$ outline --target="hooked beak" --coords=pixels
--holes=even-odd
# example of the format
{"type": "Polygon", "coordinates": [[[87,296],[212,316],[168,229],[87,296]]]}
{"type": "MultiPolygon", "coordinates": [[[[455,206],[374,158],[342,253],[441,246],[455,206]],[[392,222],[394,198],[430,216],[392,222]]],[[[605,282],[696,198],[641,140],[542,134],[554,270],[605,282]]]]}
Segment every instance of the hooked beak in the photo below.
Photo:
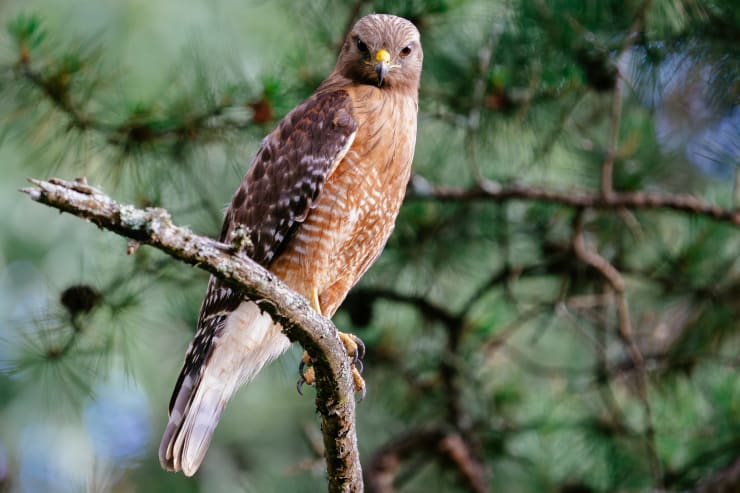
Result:
{"type": "Polygon", "coordinates": [[[378,87],[381,87],[384,79],[389,70],[390,62],[391,58],[389,52],[384,49],[380,49],[375,55],[375,59],[376,63],[374,67],[375,72],[377,76],[378,83],[378,87]]]}

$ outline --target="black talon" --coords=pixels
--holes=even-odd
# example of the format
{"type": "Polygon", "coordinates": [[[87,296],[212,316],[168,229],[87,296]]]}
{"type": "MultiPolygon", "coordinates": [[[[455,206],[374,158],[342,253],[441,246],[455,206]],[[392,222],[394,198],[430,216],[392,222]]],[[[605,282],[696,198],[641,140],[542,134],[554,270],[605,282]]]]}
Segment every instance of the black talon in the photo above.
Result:
{"type": "Polygon", "coordinates": [[[360,375],[363,371],[364,367],[362,361],[363,360],[358,359],[353,363],[359,374],[360,372],[360,375]]]}
{"type": "Polygon", "coordinates": [[[302,387],[307,381],[304,375],[304,369],[306,368],[306,364],[302,359],[299,364],[299,378],[296,384],[296,388],[299,395],[303,396],[302,391],[302,387]]]}
{"type": "Polygon", "coordinates": [[[353,336],[353,339],[356,344],[358,349],[357,352],[357,359],[361,359],[364,358],[366,352],[366,348],[364,343],[361,339],[356,336],[353,336]]]}
{"type": "Polygon", "coordinates": [[[361,390],[361,394],[360,398],[358,402],[362,402],[365,398],[366,394],[366,387],[362,386],[364,387],[361,390]]]}

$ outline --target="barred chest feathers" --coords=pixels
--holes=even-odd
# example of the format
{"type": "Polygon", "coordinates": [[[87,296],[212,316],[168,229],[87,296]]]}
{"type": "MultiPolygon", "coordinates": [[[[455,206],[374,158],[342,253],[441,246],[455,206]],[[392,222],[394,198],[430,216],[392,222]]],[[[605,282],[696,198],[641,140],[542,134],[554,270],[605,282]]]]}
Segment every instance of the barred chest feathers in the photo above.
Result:
{"type": "Polygon", "coordinates": [[[398,138],[401,128],[415,136],[417,107],[416,97],[388,92],[369,86],[360,88],[353,110],[355,118],[363,120],[367,124],[358,128],[354,143],[326,180],[321,194],[293,238],[290,247],[271,265],[271,270],[304,296],[309,297],[311,289],[317,289],[324,315],[332,316],[354,283],[367,270],[382,251],[392,231],[409,180],[415,141],[398,138]],[[373,90],[384,94],[382,98],[367,97],[373,90]],[[379,155],[387,157],[382,163],[372,157],[379,155]],[[341,270],[323,267],[342,266],[341,270]]]}

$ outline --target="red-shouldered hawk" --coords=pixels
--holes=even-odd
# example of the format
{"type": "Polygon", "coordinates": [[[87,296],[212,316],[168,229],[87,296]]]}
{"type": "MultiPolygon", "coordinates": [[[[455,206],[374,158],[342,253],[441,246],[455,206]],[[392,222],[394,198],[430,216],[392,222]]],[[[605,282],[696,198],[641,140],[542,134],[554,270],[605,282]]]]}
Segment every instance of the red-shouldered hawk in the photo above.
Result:
{"type": "MultiPolygon", "coordinates": [[[[245,228],[251,235],[250,257],[280,277],[290,287],[307,298],[320,313],[331,318],[347,294],[381,252],[391,232],[405,192],[415,145],[419,83],[423,58],[419,32],[411,22],[393,15],[368,15],[357,22],[346,38],[333,71],[312,96],[289,113],[263,141],[227,212],[220,239],[228,243],[235,228],[245,228]]],[[[199,468],[226,403],[241,385],[252,379],[263,366],[289,348],[289,341],[269,316],[215,277],[211,277],[200,313],[197,332],[189,348],[169,405],[169,420],[158,452],[162,467],[192,476],[199,468]]]]}

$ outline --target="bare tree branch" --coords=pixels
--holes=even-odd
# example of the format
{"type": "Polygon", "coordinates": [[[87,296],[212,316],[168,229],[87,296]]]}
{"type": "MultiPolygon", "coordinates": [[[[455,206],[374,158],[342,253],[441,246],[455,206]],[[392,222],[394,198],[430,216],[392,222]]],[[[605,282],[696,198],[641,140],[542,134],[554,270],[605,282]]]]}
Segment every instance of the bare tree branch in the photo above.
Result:
{"type": "MultiPolygon", "coordinates": [[[[619,132],[622,112],[623,92],[624,88],[622,82],[621,77],[615,77],[614,86],[612,92],[612,99],[610,113],[610,127],[607,154],[602,164],[601,187],[601,192],[605,197],[610,198],[615,192],[613,188],[613,171],[615,160],[619,151],[619,132]]],[[[643,27],[646,15],[651,3],[651,0],[646,0],[640,6],[631,25],[625,35],[621,50],[617,58],[618,58],[628,51],[635,41],[643,27]]]]}
{"type": "Polygon", "coordinates": [[[315,312],[304,298],[290,289],[275,276],[251,260],[234,252],[234,247],[195,234],[189,229],[174,225],[167,211],[160,208],[141,209],[118,203],[103,193],[89,186],[83,181],[70,182],[57,179],[45,181],[31,179],[36,188],[23,189],[33,200],[90,221],[98,226],[130,239],[137,244],[148,244],[183,262],[199,267],[228,282],[252,299],[277,322],[283,326],[284,333],[294,342],[299,342],[311,357],[316,371],[317,409],[321,416],[329,485],[328,492],[363,492],[362,474],[356,437],[354,384],[346,350],[337,335],[337,330],[330,320],[315,312]]]}
{"type": "Polygon", "coordinates": [[[698,487],[695,491],[697,493],[729,493],[736,491],[740,488],[740,457],[730,465],[712,474],[711,477],[698,487]]]}
{"type": "Polygon", "coordinates": [[[648,392],[644,359],[633,337],[632,324],[625,291],[626,286],[621,274],[611,263],[596,251],[589,248],[586,244],[584,234],[584,212],[581,208],[577,213],[574,223],[573,244],[574,252],[583,262],[597,270],[606,280],[614,291],[617,305],[617,312],[619,335],[626,345],[637,375],[638,393],[645,415],[645,441],[656,488],[663,488],[663,476],[655,442],[655,432],[648,392]]]}
{"type": "Polygon", "coordinates": [[[478,454],[474,449],[470,441],[461,435],[456,434],[448,434],[445,438],[441,440],[438,446],[441,452],[445,454],[448,460],[456,466],[457,470],[470,492],[477,493],[488,493],[490,490],[488,486],[488,475],[484,465],[478,454]]]}
{"type": "MultiPolygon", "coordinates": [[[[435,447],[445,436],[444,431],[437,428],[432,429],[418,429],[407,433],[389,442],[376,451],[370,460],[366,473],[366,479],[369,493],[392,493],[396,491],[394,483],[401,467],[402,463],[417,454],[424,454],[435,451],[435,447]]],[[[428,459],[432,457],[424,457],[428,459]]]]}
{"type": "Polygon", "coordinates": [[[718,205],[709,203],[692,195],[657,192],[614,192],[605,197],[601,192],[578,189],[560,191],[536,185],[506,185],[482,188],[478,186],[467,188],[456,188],[432,185],[423,178],[415,174],[412,180],[407,200],[477,201],[486,200],[498,202],[513,200],[523,200],[553,203],[576,208],[609,209],[664,209],[706,216],[710,218],[740,226],[740,210],[724,208],[718,205]]]}
{"type": "Polygon", "coordinates": [[[618,153],[619,130],[622,110],[622,87],[620,79],[617,77],[612,94],[612,99],[610,113],[610,129],[606,155],[602,164],[601,175],[601,192],[605,198],[611,198],[615,192],[613,188],[613,173],[614,163],[618,153]]]}
{"type": "MultiPolygon", "coordinates": [[[[376,451],[371,458],[366,475],[368,491],[375,493],[396,493],[396,483],[400,482],[400,470],[403,463],[415,457],[424,462],[434,459],[454,469],[465,488],[474,493],[485,493],[489,492],[487,472],[468,441],[458,433],[446,431],[440,427],[416,429],[390,441],[376,451]]],[[[419,471],[419,463],[413,472],[419,471]]]]}

